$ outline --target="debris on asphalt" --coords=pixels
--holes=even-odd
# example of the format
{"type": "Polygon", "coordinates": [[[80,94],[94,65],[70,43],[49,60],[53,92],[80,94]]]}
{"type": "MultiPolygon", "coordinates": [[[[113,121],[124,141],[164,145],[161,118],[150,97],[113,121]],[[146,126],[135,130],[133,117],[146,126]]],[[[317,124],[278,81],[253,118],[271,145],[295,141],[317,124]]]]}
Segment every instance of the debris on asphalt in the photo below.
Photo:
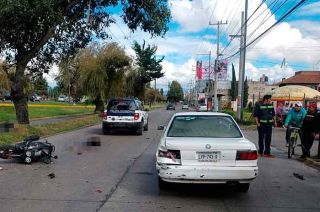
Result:
{"type": "Polygon", "coordinates": [[[89,137],[87,140],[86,145],[89,146],[101,146],[101,142],[100,137],[89,137]]]}
{"type": "Polygon", "coordinates": [[[47,164],[50,164],[53,157],[52,155],[55,150],[55,146],[47,141],[48,140],[41,141],[39,135],[32,135],[28,137],[27,137],[21,142],[16,144],[10,145],[1,146],[0,149],[0,158],[5,159],[15,159],[25,163],[30,164],[35,161],[41,161],[47,164]]]}
{"type": "Polygon", "coordinates": [[[82,155],[82,153],[80,152],[78,152],[77,155],[82,155]]]}
{"type": "Polygon", "coordinates": [[[102,193],[102,190],[98,189],[95,191],[98,193],[102,193]]]}
{"type": "Polygon", "coordinates": [[[293,173],[293,175],[297,178],[301,180],[304,180],[304,176],[297,173],[293,173]]]}
{"type": "Polygon", "coordinates": [[[55,178],[55,174],[54,173],[50,173],[49,175],[48,173],[48,177],[52,178],[51,179],[55,178]]]}
{"type": "Polygon", "coordinates": [[[1,168],[0,166],[0,170],[3,170],[2,166],[1,168]]]}

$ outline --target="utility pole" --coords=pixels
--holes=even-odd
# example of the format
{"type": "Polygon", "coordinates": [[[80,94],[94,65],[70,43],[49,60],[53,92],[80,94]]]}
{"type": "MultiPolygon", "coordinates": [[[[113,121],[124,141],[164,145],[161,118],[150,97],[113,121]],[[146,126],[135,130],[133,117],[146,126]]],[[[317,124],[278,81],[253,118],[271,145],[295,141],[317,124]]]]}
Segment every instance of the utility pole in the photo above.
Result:
{"type": "Polygon", "coordinates": [[[246,47],[247,24],[248,0],[246,0],[245,3],[245,12],[242,12],[241,21],[241,34],[239,35],[229,35],[234,38],[239,38],[240,36],[240,53],[239,72],[238,87],[237,106],[237,119],[239,120],[243,120],[243,109],[244,87],[245,67],[246,47]]]}
{"type": "MultiPolygon", "coordinates": [[[[214,72],[214,77],[215,81],[214,86],[214,110],[217,111],[218,111],[218,99],[217,94],[218,82],[217,71],[219,60],[220,52],[219,48],[220,32],[220,25],[224,25],[229,23],[227,21],[223,23],[222,21],[218,21],[217,23],[209,23],[209,25],[217,25],[217,55],[215,63],[214,72]]],[[[209,66],[210,68],[210,63],[209,66]]]]}

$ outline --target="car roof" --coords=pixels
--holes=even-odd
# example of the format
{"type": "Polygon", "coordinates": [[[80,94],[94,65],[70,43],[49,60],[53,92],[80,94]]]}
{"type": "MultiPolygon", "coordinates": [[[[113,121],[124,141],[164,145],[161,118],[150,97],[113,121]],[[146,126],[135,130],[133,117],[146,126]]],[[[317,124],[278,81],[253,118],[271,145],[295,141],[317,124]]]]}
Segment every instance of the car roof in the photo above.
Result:
{"type": "Polygon", "coordinates": [[[175,113],[174,116],[186,116],[190,115],[195,116],[227,116],[231,117],[231,115],[225,113],[217,112],[177,112],[179,113],[175,113]]]}
{"type": "Polygon", "coordinates": [[[130,98],[124,98],[118,97],[120,98],[110,98],[109,101],[140,101],[138,99],[130,98]]]}

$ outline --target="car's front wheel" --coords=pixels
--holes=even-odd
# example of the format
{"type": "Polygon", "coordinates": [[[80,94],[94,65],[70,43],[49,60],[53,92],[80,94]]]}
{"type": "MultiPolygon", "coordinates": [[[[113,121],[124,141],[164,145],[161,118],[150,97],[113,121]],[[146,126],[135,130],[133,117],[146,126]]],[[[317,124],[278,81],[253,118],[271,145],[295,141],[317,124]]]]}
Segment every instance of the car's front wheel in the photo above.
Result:
{"type": "Polygon", "coordinates": [[[242,192],[247,192],[249,190],[250,184],[251,183],[239,183],[237,186],[237,191],[242,192]]]}

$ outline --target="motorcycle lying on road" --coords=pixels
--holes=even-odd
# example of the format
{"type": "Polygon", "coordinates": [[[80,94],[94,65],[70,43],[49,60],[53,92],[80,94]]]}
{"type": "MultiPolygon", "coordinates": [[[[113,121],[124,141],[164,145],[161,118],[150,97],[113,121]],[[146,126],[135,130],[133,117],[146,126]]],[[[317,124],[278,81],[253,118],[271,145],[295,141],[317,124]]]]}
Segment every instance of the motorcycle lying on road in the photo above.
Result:
{"type": "Polygon", "coordinates": [[[40,141],[40,137],[37,135],[33,135],[26,138],[21,142],[13,145],[0,146],[0,158],[5,159],[15,159],[25,163],[29,164],[36,161],[41,161],[47,164],[51,163],[51,158],[57,159],[57,156],[52,156],[55,150],[55,146],[47,141],[48,140],[40,141]]]}

